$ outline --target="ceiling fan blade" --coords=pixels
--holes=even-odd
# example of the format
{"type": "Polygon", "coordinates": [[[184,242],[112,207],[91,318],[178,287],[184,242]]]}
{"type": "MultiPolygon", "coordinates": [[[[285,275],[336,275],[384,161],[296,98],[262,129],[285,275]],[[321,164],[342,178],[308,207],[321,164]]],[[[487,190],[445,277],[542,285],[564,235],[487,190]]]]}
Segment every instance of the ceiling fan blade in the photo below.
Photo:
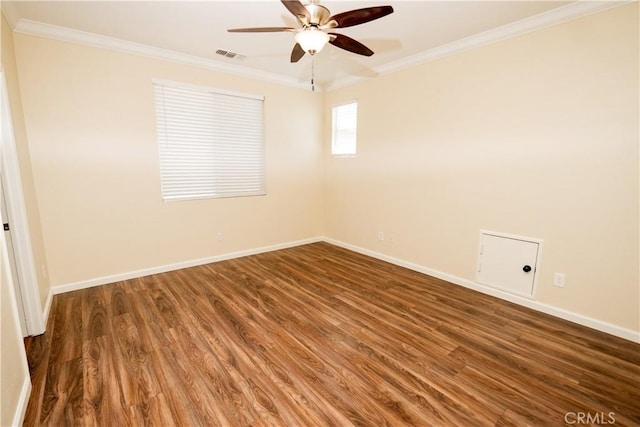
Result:
{"type": "Polygon", "coordinates": [[[349,37],[342,34],[330,33],[329,32],[330,36],[336,36],[331,38],[330,43],[335,46],[348,51],[358,54],[366,56],[370,56],[375,53],[367,47],[361,43],[349,37]]]}
{"type": "Polygon", "coordinates": [[[309,13],[303,4],[298,0],[281,0],[284,6],[295,16],[299,19],[304,21],[308,23],[310,17],[309,13]]]}
{"type": "Polygon", "coordinates": [[[394,12],[392,6],[378,6],[376,7],[372,7],[348,11],[333,16],[329,19],[336,20],[338,24],[337,28],[341,28],[353,26],[365,23],[377,19],[381,18],[394,12]]]}
{"type": "Polygon", "coordinates": [[[298,42],[296,43],[293,48],[292,52],[291,53],[291,63],[294,63],[299,61],[305,54],[305,52],[298,42]]]}
{"type": "Polygon", "coordinates": [[[255,28],[242,28],[228,29],[227,32],[247,32],[251,33],[258,32],[289,32],[296,31],[296,29],[292,27],[257,27],[255,28]]]}

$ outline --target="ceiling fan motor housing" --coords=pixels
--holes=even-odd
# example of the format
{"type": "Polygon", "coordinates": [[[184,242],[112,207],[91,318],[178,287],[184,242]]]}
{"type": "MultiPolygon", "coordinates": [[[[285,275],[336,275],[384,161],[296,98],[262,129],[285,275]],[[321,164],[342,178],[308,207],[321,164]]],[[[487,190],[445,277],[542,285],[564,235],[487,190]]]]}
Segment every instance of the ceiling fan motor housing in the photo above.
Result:
{"type": "Polygon", "coordinates": [[[304,6],[309,13],[309,17],[308,22],[305,22],[304,17],[301,17],[301,21],[305,28],[313,26],[316,27],[323,25],[328,21],[331,15],[329,10],[323,6],[316,4],[308,4],[304,6]]]}

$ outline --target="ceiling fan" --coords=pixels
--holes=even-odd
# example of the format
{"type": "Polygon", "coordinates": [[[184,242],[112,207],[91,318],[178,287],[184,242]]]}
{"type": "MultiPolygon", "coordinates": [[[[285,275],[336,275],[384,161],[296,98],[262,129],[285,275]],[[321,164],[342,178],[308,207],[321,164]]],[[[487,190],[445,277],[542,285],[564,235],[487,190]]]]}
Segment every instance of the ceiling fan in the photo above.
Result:
{"type": "Polygon", "coordinates": [[[360,55],[371,56],[374,52],[363,44],[343,34],[327,32],[335,28],[343,28],[362,24],[385,16],[393,12],[392,6],[382,6],[362,8],[341,13],[332,16],[330,12],[326,7],[319,5],[320,0],[313,0],[308,4],[304,4],[297,0],[280,0],[283,4],[296,18],[301,28],[287,27],[268,27],[227,29],[231,32],[295,32],[295,44],[291,53],[291,63],[297,62],[307,53],[313,55],[319,52],[325,46],[327,42],[337,47],[360,55]]]}

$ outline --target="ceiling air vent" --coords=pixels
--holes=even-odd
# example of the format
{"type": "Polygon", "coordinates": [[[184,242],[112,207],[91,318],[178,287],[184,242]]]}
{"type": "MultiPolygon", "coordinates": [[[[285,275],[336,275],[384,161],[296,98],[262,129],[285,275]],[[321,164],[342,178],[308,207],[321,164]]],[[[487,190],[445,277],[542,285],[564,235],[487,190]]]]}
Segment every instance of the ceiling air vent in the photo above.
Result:
{"type": "Polygon", "coordinates": [[[243,56],[237,53],[221,49],[216,50],[216,54],[223,56],[227,58],[234,59],[239,59],[243,57],[243,56]]]}

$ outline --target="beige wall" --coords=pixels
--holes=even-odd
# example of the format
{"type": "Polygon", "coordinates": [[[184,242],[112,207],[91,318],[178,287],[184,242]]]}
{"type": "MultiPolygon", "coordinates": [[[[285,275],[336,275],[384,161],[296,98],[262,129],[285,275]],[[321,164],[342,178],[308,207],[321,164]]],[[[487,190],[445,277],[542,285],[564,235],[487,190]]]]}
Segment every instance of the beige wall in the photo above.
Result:
{"type": "MultiPolygon", "coordinates": [[[[20,399],[26,397],[22,394],[24,386],[29,379],[29,374],[17,312],[15,297],[8,263],[6,242],[4,233],[0,233],[0,391],[0,426],[7,426],[12,425],[16,416],[23,408],[18,407],[23,403],[20,399]]],[[[38,210],[32,191],[30,173],[30,167],[24,131],[13,49],[11,31],[3,15],[0,13],[1,40],[0,49],[1,66],[7,83],[7,90],[12,112],[14,132],[20,159],[24,164],[20,165],[24,183],[25,200],[29,207],[36,211],[29,214],[30,225],[36,230],[32,235],[32,244],[36,253],[42,246],[41,240],[38,240],[40,230],[38,210]]],[[[43,278],[39,277],[42,295],[46,298],[48,291],[48,284],[43,278]]],[[[0,169],[2,164],[0,152],[0,169]]],[[[44,258],[39,258],[42,263],[44,258]]],[[[44,252],[40,251],[39,256],[44,252]]]]}
{"type": "Polygon", "coordinates": [[[46,252],[52,285],[61,285],[271,245],[322,236],[322,140],[321,135],[322,95],[302,90],[110,51],[14,33],[16,53],[35,182],[44,232],[46,252]],[[265,96],[267,196],[164,203],[161,198],[152,78],[160,78],[265,96]],[[223,241],[216,241],[216,232],[223,232],[223,241]]]}
{"type": "MultiPolygon", "coordinates": [[[[2,64],[6,71],[42,303],[49,292],[48,266],[51,285],[65,284],[323,235],[465,279],[474,280],[479,229],[486,229],[545,239],[537,295],[540,302],[632,330],[639,331],[639,262],[638,5],[634,4],[463,53],[323,95],[174,64],[20,34],[12,35],[2,17],[2,64]],[[151,78],[160,78],[265,95],[268,196],[167,203],[161,201],[151,78]],[[334,159],[329,154],[330,106],[352,99],[359,101],[359,151],[356,158],[334,159]],[[554,271],[568,275],[565,289],[551,286],[554,271]],[[386,241],[377,241],[377,231],[385,231],[386,241]],[[224,232],[224,241],[216,241],[216,232],[224,232]]],[[[0,261],[2,296],[2,377],[0,425],[9,424],[17,404],[17,393],[29,371],[12,369],[25,361],[17,324],[12,314],[5,265],[0,261]]]]}
{"type": "Polygon", "coordinates": [[[23,114],[22,102],[16,65],[12,30],[2,14],[2,42],[2,64],[7,82],[16,148],[21,176],[23,193],[27,215],[36,273],[41,299],[40,303],[43,308],[49,294],[50,283],[47,271],[47,261],[45,252],[39,206],[35,191],[30,154],[23,114]]]}
{"type": "Polygon", "coordinates": [[[359,102],[358,153],[356,158],[332,158],[326,143],[325,236],[468,280],[474,280],[480,228],[544,239],[536,299],[546,304],[636,331],[640,330],[639,260],[638,3],[633,4],[452,56],[350,87],[328,93],[325,100],[325,135],[330,135],[330,107],[355,98],[359,102]],[[566,273],[566,288],[552,286],[554,272],[566,273]],[[377,231],[385,231],[386,241],[377,241],[377,231]]]}
{"type": "Polygon", "coordinates": [[[486,229],[544,239],[537,295],[540,302],[638,332],[638,246],[638,38],[637,3],[501,42],[331,92],[319,94],[135,56],[20,34],[14,35],[23,106],[46,252],[52,285],[66,284],[322,235],[469,280],[474,280],[479,229],[486,229]],[[151,78],[160,78],[266,95],[267,197],[165,203],[161,201],[151,78]],[[334,159],[329,156],[329,109],[333,104],[354,99],[359,101],[359,154],[354,159],[334,159]],[[551,286],[554,271],[568,275],[565,289],[551,286]],[[378,230],[386,232],[386,241],[377,241],[378,230]],[[217,231],[225,233],[222,243],[214,239],[217,231]]]}

